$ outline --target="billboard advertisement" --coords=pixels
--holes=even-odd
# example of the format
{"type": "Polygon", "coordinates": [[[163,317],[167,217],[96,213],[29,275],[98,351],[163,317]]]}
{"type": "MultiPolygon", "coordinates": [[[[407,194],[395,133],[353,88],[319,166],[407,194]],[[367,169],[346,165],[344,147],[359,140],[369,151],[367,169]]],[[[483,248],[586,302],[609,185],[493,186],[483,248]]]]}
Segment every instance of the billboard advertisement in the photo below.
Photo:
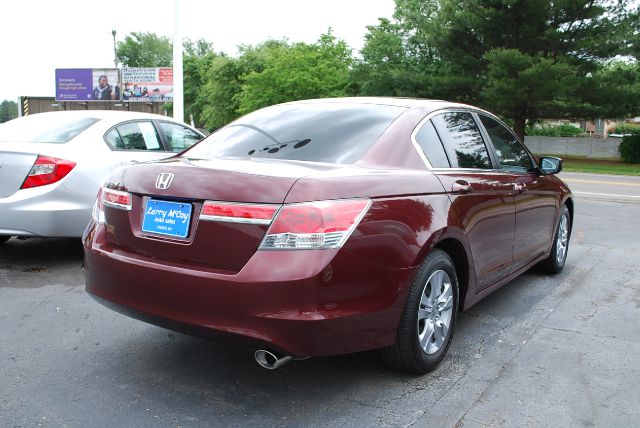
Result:
{"type": "Polygon", "coordinates": [[[72,69],[56,69],[55,73],[56,79],[56,101],[116,101],[120,100],[120,75],[118,69],[102,68],[98,69],[84,68],[76,68],[72,69]]]}
{"type": "Polygon", "coordinates": [[[173,97],[173,69],[169,67],[151,68],[140,68],[122,67],[122,78],[123,86],[122,97],[123,101],[162,102],[171,101],[173,97]]]}

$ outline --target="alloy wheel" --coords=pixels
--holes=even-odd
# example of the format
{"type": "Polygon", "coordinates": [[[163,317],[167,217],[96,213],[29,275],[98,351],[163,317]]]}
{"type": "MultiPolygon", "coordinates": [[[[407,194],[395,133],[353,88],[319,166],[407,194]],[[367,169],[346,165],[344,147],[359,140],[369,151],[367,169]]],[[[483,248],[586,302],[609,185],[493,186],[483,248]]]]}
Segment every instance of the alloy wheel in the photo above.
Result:
{"type": "Polygon", "coordinates": [[[563,265],[567,252],[569,232],[568,216],[566,214],[561,217],[557,235],[556,240],[556,260],[559,265],[563,265]]]}
{"type": "Polygon", "coordinates": [[[442,270],[437,270],[431,274],[427,281],[421,294],[417,317],[418,327],[417,329],[420,346],[425,353],[430,355],[436,353],[445,343],[451,322],[453,309],[453,293],[451,280],[448,274],[442,270]]]}

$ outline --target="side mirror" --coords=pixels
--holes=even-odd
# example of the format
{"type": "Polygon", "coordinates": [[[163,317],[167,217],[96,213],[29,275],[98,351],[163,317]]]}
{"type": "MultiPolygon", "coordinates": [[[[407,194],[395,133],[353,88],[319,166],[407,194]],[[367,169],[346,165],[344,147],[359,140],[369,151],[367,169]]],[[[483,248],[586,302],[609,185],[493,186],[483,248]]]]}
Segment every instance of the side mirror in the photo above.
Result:
{"type": "Polygon", "coordinates": [[[544,156],[539,158],[539,168],[544,175],[551,174],[556,174],[562,171],[562,159],[556,157],[544,156]]]}

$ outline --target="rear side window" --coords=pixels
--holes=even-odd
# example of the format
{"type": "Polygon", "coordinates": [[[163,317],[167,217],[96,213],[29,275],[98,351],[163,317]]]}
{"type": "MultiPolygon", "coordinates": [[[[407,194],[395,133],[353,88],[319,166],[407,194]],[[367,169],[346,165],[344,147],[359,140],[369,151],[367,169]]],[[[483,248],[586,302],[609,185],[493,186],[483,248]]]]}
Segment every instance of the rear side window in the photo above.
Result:
{"type": "Polygon", "coordinates": [[[529,155],[523,146],[507,128],[495,120],[483,115],[479,116],[493,144],[502,170],[513,172],[527,172],[533,170],[533,164],[529,155]]]}
{"type": "Polygon", "coordinates": [[[160,139],[153,123],[149,121],[138,121],[125,123],[120,125],[108,132],[105,136],[106,141],[114,150],[137,151],[163,151],[161,144],[160,139]]]}
{"type": "Polygon", "coordinates": [[[190,147],[202,139],[201,135],[186,127],[181,125],[168,122],[160,122],[160,126],[166,135],[167,136],[167,140],[172,151],[177,152],[183,151],[185,149],[190,147]]]}
{"type": "Polygon", "coordinates": [[[438,115],[432,118],[433,123],[446,148],[452,167],[456,168],[475,168],[488,169],[492,168],[489,154],[478,127],[471,113],[465,112],[452,112],[438,115]]]}
{"type": "Polygon", "coordinates": [[[320,103],[318,104],[289,104],[274,106],[259,110],[237,120],[211,135],[183,155],[192,158],[237,157],[254,157],[334,163],[353,163],[360,159],[390,124],[407,109],[395,106],[340,103],[320,103]]]}
{"type": "Polygon", "coordinates": [[[15,119],[7,122],[0,125],[0,142],[4,141],[9,142],[46,143],[65,144],[99,121],[98,118],[70,116],[55,113],[51,114],[44,113],[31,115],[15,119]]]}
{"type": "Polygon", "coordinates": [[[415,137],[416,142],[421,148],[432,167],[437,168],[449,168],[450,164],[441,141],[431,121],[427,120],[416,134],[415,137]]]}

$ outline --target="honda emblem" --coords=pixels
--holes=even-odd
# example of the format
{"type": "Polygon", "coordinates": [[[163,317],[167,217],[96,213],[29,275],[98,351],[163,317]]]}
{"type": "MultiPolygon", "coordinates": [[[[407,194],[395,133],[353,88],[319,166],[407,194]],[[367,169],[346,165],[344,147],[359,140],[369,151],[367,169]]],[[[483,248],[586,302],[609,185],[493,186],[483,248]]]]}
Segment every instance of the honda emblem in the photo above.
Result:
{"type": "Polygon", "coordinates": [[[160,173],[157,178],[156,181],[155,186],[157,189],[161,189],[161,190],[169,188],[174,177],[174,173],[160,173]]]}

